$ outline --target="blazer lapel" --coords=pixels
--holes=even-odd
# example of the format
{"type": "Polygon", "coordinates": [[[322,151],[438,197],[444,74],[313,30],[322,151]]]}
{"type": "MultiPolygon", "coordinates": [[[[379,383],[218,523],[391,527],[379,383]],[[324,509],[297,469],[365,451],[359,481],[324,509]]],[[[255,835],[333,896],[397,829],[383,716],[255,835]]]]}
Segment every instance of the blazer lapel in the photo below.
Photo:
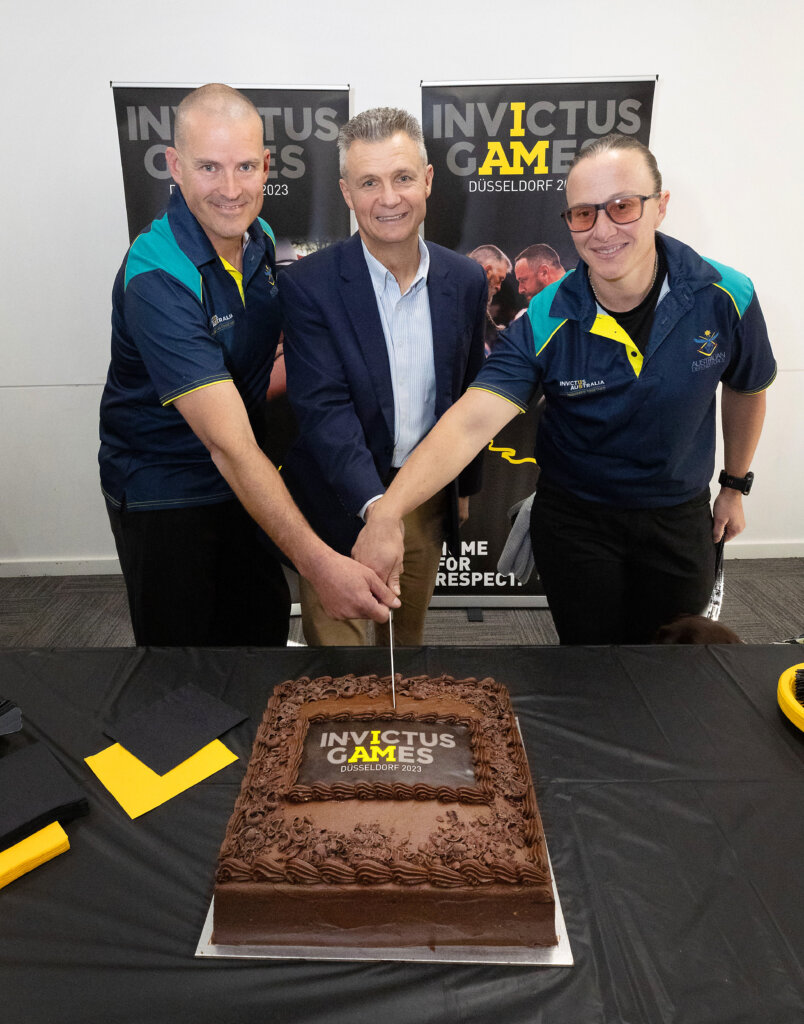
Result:
{"type": "Polygon", "coordinates": [[[431,315],[436,383],[436,416],[442,415],[457,396],[453,395],[453,384],[454,368],[458,364],[456,351],[459,338],[458,326],[460,322],[458,315],[457,286],[432,247],[428,245],[430,252],[430,269],[428,277],[428,293],[431,315]]]}
{"type": "Polygon", "coordinates": [[[355,233],[344,245],[340,253],[341,294],[347,313],[354,329],[356,340],[371,375],[377,401],[381,408],[391,440],[394,436],[394,401],[390,367],[386,343],[374,290],[363,252],[359,233],[355,233]]]}

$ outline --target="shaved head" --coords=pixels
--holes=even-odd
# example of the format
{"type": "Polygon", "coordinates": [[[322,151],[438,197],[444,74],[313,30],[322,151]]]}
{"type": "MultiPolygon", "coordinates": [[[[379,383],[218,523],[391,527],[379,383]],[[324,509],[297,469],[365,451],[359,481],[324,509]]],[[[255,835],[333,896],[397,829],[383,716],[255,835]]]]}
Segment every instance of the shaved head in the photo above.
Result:
{"type": "Polygon", "coordinates": [[[196,115],[217,118],[227,122],[242,119],[253,118],[260,126],[262,133],[262,119],[253,103],[245,95],[229,86],[218,83],[211,83],[200,87],[189,93],[180,103],[176,112],[174,126],[174,144],[177,149],[182,149],[186,144],[188,122],[196,115]]]}
{"type": "Polygon", "coordinates": [[[165,155],[168,168],[190,211],[206,234],[218,255],[237,268],[242,255],[243,236],[261,211],[270,161],[269,151],[264,147],[264,124],[252,102],[236,90],[222,84],[209,84],[194,90],[181,103],[177,109],[174,125],[175,146],[167,147],[165,155]]]}

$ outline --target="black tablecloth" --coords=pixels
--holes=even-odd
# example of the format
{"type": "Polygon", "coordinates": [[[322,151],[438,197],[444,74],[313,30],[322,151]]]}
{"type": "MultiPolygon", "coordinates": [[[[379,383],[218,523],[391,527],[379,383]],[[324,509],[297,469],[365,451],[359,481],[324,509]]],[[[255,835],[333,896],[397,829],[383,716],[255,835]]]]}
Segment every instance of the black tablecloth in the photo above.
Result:
{"type": "Polygon", "coordinates": [[[804,658],[794,646],[654,648],[437,648],[398,650],[396,669],[406,674],[492,675],[510,688],[527,747],[575,963],[568,968],[198,960],[193,957],[211,896],[214,861],[272,685],[302,675],[387,672],[384,654],[373,649],[1,651],[0,692],[23,707],[25,732],[0,741],[0,754],[41,738],[90,797],[90,815],[68,825],[71,850],[0,891],[0,1017],[9,1024],[151,1022],[155,1024],[348,1024],[352,1022],[482,1024],[792,1024],[804,1020],[804,906],[801,867],[804,855],[804,738],[777,710],[776,687],[780,672],[804,658]],[[202,784],[137,820],[131,822],[82,761],[108,744],[104,725],[190,681],[251,714],[224,738],[241,759],[202,784]]]}

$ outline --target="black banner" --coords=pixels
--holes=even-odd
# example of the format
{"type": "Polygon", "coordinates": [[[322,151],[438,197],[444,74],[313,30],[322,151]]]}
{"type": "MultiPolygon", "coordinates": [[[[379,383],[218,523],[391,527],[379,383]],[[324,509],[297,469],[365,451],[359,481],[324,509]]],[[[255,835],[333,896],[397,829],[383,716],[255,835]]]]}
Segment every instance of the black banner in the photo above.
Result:
{"type": "MultiPolygon", "coordinates": [[[[337,132],[349,116],[349,88],[244,87],[239,90],[254,102],[264,122],[264,141],[271,154],[268,179],[264,187],[265,201],[262,215],[277,236],[279,260],[284,256],[284,243],[288,243],[298,256],[349,235],[349,212],[341,196],[338,184],[337,132]]],[[[164,152],[171,143],[176,106],[194,86],[150,85],[112,83],[121,156],[130,241],[165,208],[173,185],[164,152]]]]}
{"type": "MultiPolygon", "coordinates": [[[[569,163],[583,145],[610,132],[632,135],[648,145],[656,78],[638,80],[472,84],[428,83],[422,85],[422,122],[429,158],[435,171],[426,224],[426,238],[468,255],[479,246],[495,246],[507,256],[513,268],[491,299],[490,318],[502,329],[526,307],[513,272],[516,257],[529,246],[543,242],[556,252],[565,271],[577,265],[577,254],[559,213],[566,208],[564,189],[569,163]]],[[[533,455],[539,413],[534,403],[525,415],[517,416],[490,444],[484,456],[483,492],[470,501],[470,518],[463,528],[461,557],[443,556],[433,604],[544,605],[542,590],[535,573],[524,587],[512,576],[497,573],[496,566],[510,528],[507,509],[534,491],[539,473],[533,455]]]]}
{"type": "MultiPolygon", "coordinates": [[[[350,234],[349,210],[340,194],[337,144],[338,129],[349,119],[349,89],[345,87],[243,87],[239,90],[254,103],[264,123],[264,143],[271,153],[268,179],[263,187],[265,198],[261,215],[274,231],[277,242],[277,263],[282,266],[350,234]]],[[[172,142],[175,111],[180,102],[195,86],[112,83],[119,141],[130,241],[166,208],[174,184],[166,164],[165,151],[172,142]]],[[[260,447],[279,466],[297,430],[286,394],[283,352],[280,344],[272,372],[267,404],[261,420],[252,422],[260,447]]]]}

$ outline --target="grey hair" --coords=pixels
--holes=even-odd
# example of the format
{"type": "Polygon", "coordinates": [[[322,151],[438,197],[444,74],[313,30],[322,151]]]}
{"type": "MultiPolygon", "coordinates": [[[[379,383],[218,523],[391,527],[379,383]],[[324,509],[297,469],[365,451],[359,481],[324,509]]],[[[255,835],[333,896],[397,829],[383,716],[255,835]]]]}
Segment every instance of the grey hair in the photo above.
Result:
{"type": "Polygon", "coordinates": [[[662,191],[662,177],[657,164],[656,158],[649,148],[633,136],[612,133],[593,141],[577,152],[570,165],[567,175],[567,180],[576,165],[584,159],[593,158],[610,151],[623,150],[635,150],[643,155],[654,182],[654,190],[658,192],[662,191]]]}
{"type": "Polygon", "coordinates": [[[398,133],[405,133],[417,146],[424,166],[428,163],[423,133],[418,120],[412,115],[402,109],[389,107],[376,107],[364,111],[356,115],[340,128],[337,142],[339,154],[339,164],[340,176],[344,179],[346,171],[346,159],[349,148],[355,141],[378,142],[391,138],[398,133]]]}
{"type": "Polygon", "coordinates": [[[544,243],[538,243],[530,246],[523,250],[516,258],[514,263],[524,260],[536,267],[543,264],[546,264],[557,269],[563,269],[559,255],[552,247],[544,243]]]}
{"type": "Polygon", "coordinates": [[[507,268],[507,272],[512,271],[512,265],[510,259],[503,251],[493,244],[484,244],[467,253],[468,257],[481,264],[481,265],[488,261],[503,262],[507,268]]]}

